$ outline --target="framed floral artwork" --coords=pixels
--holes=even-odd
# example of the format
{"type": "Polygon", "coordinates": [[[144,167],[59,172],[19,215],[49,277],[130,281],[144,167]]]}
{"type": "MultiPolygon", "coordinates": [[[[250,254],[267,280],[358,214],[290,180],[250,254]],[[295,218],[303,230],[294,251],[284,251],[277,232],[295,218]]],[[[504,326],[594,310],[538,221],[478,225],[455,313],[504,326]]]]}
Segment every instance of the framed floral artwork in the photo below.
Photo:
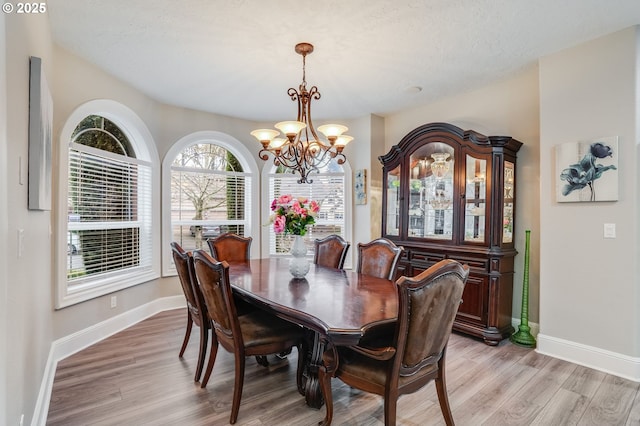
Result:
{"type": "Polygon", "coordinates": [[[367,190],[366,173],[366,169],[360,169],[355,172],[354,186],[355,198],[355,205],[365,205],[367,202],[367,190]]]}
{"type": "Polygon", "coordinates": [[[618,201],[618,140],[617,136],[601,138],[589,141],[563,144],[556,146],[556,198],[558,202],[581,202],[618,201]]]}

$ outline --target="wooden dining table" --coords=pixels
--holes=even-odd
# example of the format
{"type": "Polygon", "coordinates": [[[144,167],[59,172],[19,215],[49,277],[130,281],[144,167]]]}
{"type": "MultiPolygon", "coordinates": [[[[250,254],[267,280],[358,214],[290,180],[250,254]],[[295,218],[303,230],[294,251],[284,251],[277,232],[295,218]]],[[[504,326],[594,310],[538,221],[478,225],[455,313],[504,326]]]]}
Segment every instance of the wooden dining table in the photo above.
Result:
{"type": "Polygon", "coordinates": [[[313,265],[304,279],[294,279],[288,270],[289,258],[265,258],[229,263],[229,278],[234,292],[243,299],[284,319],[305,327],[308,331],[307,350],[298,356],[303,356],[305,366],[303,391],[307,405],[317,408],[322,406],[323,400],[318,379],[318,370],[322,364],[322,356],[327,345],[344,346],[356,345],[369,328],[396,321],[398,305],[396,284],[390,280],[360,274],[352,270],[342,270],[313,265]]]}

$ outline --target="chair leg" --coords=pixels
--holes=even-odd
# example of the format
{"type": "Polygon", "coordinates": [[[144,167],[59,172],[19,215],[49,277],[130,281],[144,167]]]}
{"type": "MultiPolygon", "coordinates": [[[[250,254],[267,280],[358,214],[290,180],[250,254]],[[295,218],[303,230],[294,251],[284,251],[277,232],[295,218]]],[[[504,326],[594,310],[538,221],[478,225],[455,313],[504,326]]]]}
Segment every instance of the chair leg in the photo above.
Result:
{"type": "Polygon", "coordinates": [[[333,414],[333,406],[331,384],[331,374],[327,372],[326,367],[323,365],[318,368],[318,378],[320,383],[321,391],[323,397],[325,401],[326,412],[325,417],[322,422],[317,423],[322,426],[327,426],[331,425],[333,414]]]}
{"type": "Polygon", "coordinates": [[[203,379],[201,383],[201,388],[205,388],[212,372],[216,357],[218,348],[218,341],[214,333],[212,339],[210,352],[209,359],[206,371],[203,379]]]}
{"type": "Polygon", "coordinates": [[[281,352],[278,354],[276,354],[276,358],[277,357],[281,359],[286,359],[289,354],[291,354],[293,347],[290,347],[290,348],[286,350],[281,352]]]}
{"type": "Polygon", "coordinates": [[[384,400],[384,406],[385,426],[396,426],[397,406],[397,402],[398,396],[397,392],[390,393],[385,391],[384,400]]]}
{"type": "Polygon", "coordinates": [[[255,356],[255,359],[258,364],[264,367],[268,367],[269,366],[269,362],[267,356],[255,356]]]}
{"type": "Polygon", "coordinates": [[[235,353],[235,380],[233,397],[231,413],[230,418],[230,423],[232,424],[236,423],[239,411],[243,388],[244,375],[245,367],[245,356],[235,353]]]}
{"type": "Polygon", "coordinates": [[[179,353],[179,357],[182,358],[188,343],[192,329],[193,321],[191,314],[187,307],[187,325],[183,342],[181,349],[179,353]]]}
{"type": "Polygon", "coordinates": [[[445,376],[444,361],[445,356],[443,355],[440,361],[438,362],[439,366],[438,376],[436,377],[435,382],[438,398],[440,406],[445,422],[447,426],[454,426],[454,422],[451,411],[447,393],[445,376]]]}
{"type": "Polygon", "coordinates": [[[206,351],[208,343],[208,338],[210,330],[205,327],[200,327],[200,344],[196,372],[195,371],[194,381],[198,382],[202,374],[203,369],[206,355],[206,351]]]}

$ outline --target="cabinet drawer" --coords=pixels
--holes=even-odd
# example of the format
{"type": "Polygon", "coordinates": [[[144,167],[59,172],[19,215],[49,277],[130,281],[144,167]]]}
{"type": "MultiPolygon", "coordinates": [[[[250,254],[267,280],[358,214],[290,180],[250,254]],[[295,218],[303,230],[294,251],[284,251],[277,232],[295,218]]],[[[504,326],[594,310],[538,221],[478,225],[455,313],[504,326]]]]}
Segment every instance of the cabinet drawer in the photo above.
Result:
{"type": "Polygon", "coordinates": [[[417,261],[421,263],[433,264],[445,258],[445,254],[427,253],[425,252],[411,251],[409,255],[410,257],[410,261],[417,261]]]}
{"type": "Polygon", "coordinates": [[[457,256],[448,256],[449,259],[455,260],[463,264],[467,264],[470,268],[487,272],[489,271],[489,259],[477,258],[473,257],[457,256]]]}

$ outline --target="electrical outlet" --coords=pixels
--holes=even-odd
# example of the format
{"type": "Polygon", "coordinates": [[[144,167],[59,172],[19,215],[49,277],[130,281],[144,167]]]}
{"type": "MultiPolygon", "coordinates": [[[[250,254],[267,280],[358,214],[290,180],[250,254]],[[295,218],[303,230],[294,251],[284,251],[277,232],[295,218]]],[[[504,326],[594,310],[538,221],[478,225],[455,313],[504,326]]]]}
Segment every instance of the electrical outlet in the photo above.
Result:
{"type": "Polygon", "coordinates": [[[614,223],[605,223],[604,226],[604,238],[611,239],[615,239],[616,237],[616,224],[614,223]]]}
{"type": "Polygon", "coordinates": [[[110,302],[110,306],[111,308],[115,308],[117,305],[117,296],[113,295],[115,296],[111,296],[110,302]]]}

